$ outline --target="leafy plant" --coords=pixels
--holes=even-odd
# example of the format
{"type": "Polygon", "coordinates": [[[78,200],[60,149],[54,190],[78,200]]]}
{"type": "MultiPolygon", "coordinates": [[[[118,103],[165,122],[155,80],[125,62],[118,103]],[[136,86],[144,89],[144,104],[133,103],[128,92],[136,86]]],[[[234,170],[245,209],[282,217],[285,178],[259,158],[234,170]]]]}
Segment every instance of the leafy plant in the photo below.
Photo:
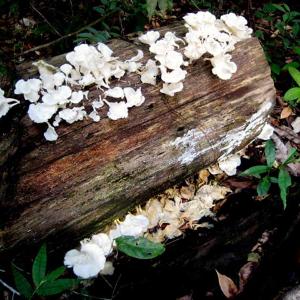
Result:
{"type": "Polygon", "coordinates": [[[146,7],[149,19],[150,19],[156,14],[160,14],[165,15],[167,11],[171,10],[173,6],[173,1],[171,0],[147,0],[146,3],[146,7]]]}
{"type": "Polygon", "coordinates": [[[83,41],[87,41],[91,43],[104,42],[105,42],[110,38],[112,37],[112,33],[107,32],[109,31],[103,30],[104,31],[97,30],[91,27],[89,27],[86,32],[80,33],[77,35],[77,39],[74,41],[78,43],[83,41]]]}
{"type": "Polygon", "coordinates": [[[283,69],[285,64],[285,55],[295,53],[299,50],[300,42],[299,38],[300,32],[300,12],[296,11],[292,11],[288,5],[284,3],[280,4],[266,3],[263,8],[257,11],[255,15],[259,20],[258,21],[257,29],[255,33],[257,37],[261,40],[268,60],[270,64],[273,76],[275,77],[279,75],[283,69]],[[283,51],[277,51],[278,48],[283,48],[283,51]],[[269,26],[265,26],[267,22],[269,26]]]}
{"type": "Polygon", "coordinates": [[[79,33],[75,42],[79,42],[86,41],[90,42],[90,43],[105,42],[110,38],[115,37],[119,37],[120,28],[117,26],[110,26],[106,23],[106,19],[110,16],[120,11],[121,11],[121,5],[119,0],[114,0],[110,1],[106,0],[101,0],[101,6],[96,6],[92,9],[103,18],[99,24],[100,28],[99,30],[92,27],[85,28],[86,31],[79,33]]]}
{"type": "Polygon", "coordinates": [[[284,100],[285,100],[291,104],[298,104],[300,101],[300,71],[294,67],[290,66],[289,68],[288,66],[288,71],[293,79],[297,83],[298,87],[293,87],[288,90],[285,94],[284,96],[284,100]]]}
{"type": "Polygon", "coordinates": [[[291,148],[291,149],[286,160],[275,169],[274,166],[276,152],[274,143],[270,140],[266,142],[265,149],[266,165],[260,165],[254,166],[248,169],[241,173],[242,176],[252,176],[258,178],[259,182],[257,186],[257,192],[259,196],[264,196],[268,194],[270,188],[272,183],[277,184],[279,188],[280,192],[280,196],[283,203],[284,208],[286,208],[288,189],[292,184],[292,180],[290,175],[286,167],[289,163],[293,163],[299,161],[298,154],[295,148],[291,148]]]}
{"type": "Polygon", "coordinates": [[[116,239],[116,241],[117,249],[122,252],[128,255],[129,256],[140,259],[151,259],[156,257],[160,255],[165,251],[165,246],[160,243],[155,243],[143,237],[136,238],[131,236],[122,236],[116,239]]]}
{"type": "Polygon", "coordinates": [[[42,296],[48,296],[58,294],[74,287],[78,284],[78,280],[74,279],[65,279],[59,278],[65,273],[65,267],[60,267],[46,274],[47,264],[47,255],[46,246],[47,245],[43,244],[40,249],[34,260],[32,267],[32,277],[33,285],[29,282],[25,276],[17,269],[15,265],[12,265],[12,271],[17,290],[27,299],[32,299],[35,295],[42,296]]]}

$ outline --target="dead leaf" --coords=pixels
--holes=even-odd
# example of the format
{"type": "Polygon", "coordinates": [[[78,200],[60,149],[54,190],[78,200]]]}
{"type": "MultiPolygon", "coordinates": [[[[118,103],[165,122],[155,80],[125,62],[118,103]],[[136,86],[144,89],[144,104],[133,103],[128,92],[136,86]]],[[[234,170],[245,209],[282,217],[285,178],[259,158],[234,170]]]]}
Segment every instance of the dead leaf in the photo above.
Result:
{"type": "Polygon", "coordinates": [[[200,185],[205,184],[207,184],[209,175],[210,175],[209,171],[206,169],[202,169],[198,174],[198,180],[200,185]]]}
{"type": "Polygon", "coordinates": [[[192,300],[193,298],[192,299],[192,294],[188,295],[186,295],[178,298],[175,300],[192,300]]]}
{"type": "MultiPolygon", "coordinates": [[[[288,156],[289,151],[291,147],[290,143],[289,142],[285,144],[282,141],[276,134],[273,134],[272,139],[274,141],[276,149],[276,159],[281,163],[285,161],[288,156]]],[[[289,170],[294,176],[299,176],[300,174],[300,163],[291,163],[287,166],[289,170]]]]}
{"type": "Polygon", "coordinates": [[[284,119],[289,117],[293,112],[293,111],[288,105],[286,108],[285,106],[281,112],[280,119],[284,119]]]}
{"type": "Polygon", "coordinates": [[[194,196],[195,192],[195,186],[194,186],[190,184],[189,186],[185,186],[181,187],[180,192],[181,197],[187,200],[189,200],[194,196]]]}
{"type": "Polygon", "coordinates": [[[216,270],[217,275],[218,277],[219,285],[223,293],[226,298],[231,299],[237,296],[239,292],[239,290],[238,288],[231,278],[230,278],[225,275],[221,274],[216,270]]]}
{"type": "Polygon", "coordinates": [[[239,292],[243,291],[243,290],[251,277],[254,271],[258,266],[259,265],[258,262],[248,262],[240,269],[239,274],[239,292]]]}

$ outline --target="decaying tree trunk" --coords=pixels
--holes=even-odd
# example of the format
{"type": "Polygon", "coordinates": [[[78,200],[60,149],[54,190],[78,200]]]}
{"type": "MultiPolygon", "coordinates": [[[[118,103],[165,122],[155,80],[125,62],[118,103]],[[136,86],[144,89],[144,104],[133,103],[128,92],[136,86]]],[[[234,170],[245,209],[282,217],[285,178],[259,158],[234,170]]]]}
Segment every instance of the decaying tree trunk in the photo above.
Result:
{"type": "MultiPolygon", "coordinates": [[[[22,121],[24,130],[18,151],[19,158],[14,192],[0,202],[1,219],[5,220],[5,225],[0,232],[0,252],[39,242],[43,239],[73,242],[98,230],[136,205],[167,186],[214,162],[219,158],[244,147],[258,135],[274,102],[275,92],[268,65],[261,47],[256,38],[251,38],[238,44],[232,56],[239,69],[230,81],[221,81],[211,73],[210,62],[199,60],[188,67],[188,75],[184,82],[184,90],[173,97],[168,97],[160,93],[161,84],[154,86],[141,84],[138,75],[132,73],[120,81],[112,82],[112,85],[141,87],[146,100],[142,106],[131,109],[128,119],[113,121],[104,116],[98,124],[88,120],[58,127],[59,139],[55,143],[45,141],[42,134],[44,127],[34,124],[25,116],[22,121]]],[[[145,52],[144,62],[150,57],[147,47],[115,39],[110,46],[121,60],[135,55],[138,46],[145,52]]],[[[24,75],[36,73],[26,64],[19,68],[24,75]]],[[[89,101],[96,99],[100,92],[95,88],[90,88],[89,101]]],[[[172,27],[172,31],[183,32],[183,27],[172,27]]],[[[61,56],[51,61],[55,63],[62,63],[61,56]]]]}

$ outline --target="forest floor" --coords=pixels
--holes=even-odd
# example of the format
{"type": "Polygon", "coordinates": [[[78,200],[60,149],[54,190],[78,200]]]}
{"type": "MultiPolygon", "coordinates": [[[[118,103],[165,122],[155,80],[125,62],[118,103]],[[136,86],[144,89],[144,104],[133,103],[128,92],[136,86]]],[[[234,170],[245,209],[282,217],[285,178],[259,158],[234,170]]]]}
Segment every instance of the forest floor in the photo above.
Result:
{"type": "MultiPolygon", "coordinates": [[[[177,299],[185,300],[196,299],[224,299],[224,296],[245,299],[282,299],[287,291],[300,284],[300,192],[299,183],[300,168],[298,163],[293,171],[286,208],[284,211],[278,185],[272,184],[270,191],[264,196],[258,196],[256,191],[258,182],[255,178],[238,176],[241,172],[252,166],[265,164],[264,142],[257,140],[247,147],[237,174],[230,177],[223,173],[216,175],[208,174],[204,180],[200,172],[172,189],[180,194],[187,190],[196,190],[203,180],[215,182],[232,190],[230,195],[217,203],[214,209],[216,215],[212,222],[215,228],[186,231],[179,238],[167,242],[167,253],[162,256],[158,262],[138,261],[121,255],[115,264],[116,270],[113,276],[107,278],[102,276],[78,290],[62,295],[60,299],[177,299]],[[228,276],[219,283],[215,270],[228,276]],[[236,228],[232,233],[225,230],[229,228],[236,228]],[[227,293],[222,293],[221,288],[228,289],[227,293]]],[[[283,29],[275,25],[282,21],[284,12],[263,10],[266,1],[175,1],[171,10],[164,14],[159,11],[149,19],[139,1],[85,1],[76,0],[54,1],[0,1],[0,86],[12,93],[11,84],[17,79],[16,66],[25,61],[34,61],[70,51],[78,43],[83,41],[92,42],[103,41],[114,37],[129,39],[128,34],[159,27],[182,18],[187,12],[193,12],[199,9],[208,9],[219,16],[231,10],[245,16],[261,41],[272,69],[272,74],[277,91],[276,104],[269,123],[275,128],[274,133],[277,139],[277,153],[292,147],[300,152],[300,138],[291,125],[300,113],[299,106],[283,101],[283,94],[294,85],[284,65],[292,63],[298,68],[300,64],[300,53],[293,50],[300,47],[300,29],[293,35],[290,31],[297,30],[296,19],[286,21],[283,29]]],[[[11,292],[0,283],[0,299],[11,299],[11,292]]],[[[286,2],[292,12],[300,12],[300,5],[294,1],[286,2]]],[[[0,279],[2,279],[2,266],[0,266],[0,279]]]]}

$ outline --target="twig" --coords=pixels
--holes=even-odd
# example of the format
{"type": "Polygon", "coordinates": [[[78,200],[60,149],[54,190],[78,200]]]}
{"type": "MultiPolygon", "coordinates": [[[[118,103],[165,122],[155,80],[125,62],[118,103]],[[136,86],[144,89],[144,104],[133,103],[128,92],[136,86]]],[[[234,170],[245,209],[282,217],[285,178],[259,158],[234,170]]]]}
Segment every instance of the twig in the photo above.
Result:
{"type": "Polygon", "coordinates": [[[34,11],[36,11],[44,20],[52,29],[55,33],[61,37],[62,37],[62,33],[61,35],[58,31],[47,19],[31,2],[30,5],[34,11]]]}
{"type": "Polygon", "coordinates": [[[71,13],[73,17],[74,15],[74,13],[72,0],[69,0],[71,9],[71,13]]]}
{"type": "Polygon", "coordinates": [[[104,276],[100,274],[100,275],[107,285],[112,289],[113,289],[113,287],[110,283],[105,277],[106,276],[104,276]]]}
{"type": "Polygon", "coordinates": [[[11,287],[2,280],[0,278],[0,283],[14,294],[18,294],[16,295],[20,296],[20,293],[13,288],[11,287]]]}
{"type": "Polygon", "coordinates": [[[122,274],[120,274],[117,280],[113,290],[112,293],[111,299],[115,298],[114,297],[117,286],[121,278],[122,274]]]}
{"type": "Polygon", "coordinates": [[[85,297],[87,297],[91,299],[107,300],[112,300],[109,298],[103,298],[89,295],[89,294],[80,293],[75,291],[72,291],[73,294],[78,295],[85,297]]]}
{"type": "Polygon", "coordinates": [[[196,7],[199,11],[200,9],[194,0],[190,0],[190,1],[195,7],[195,9],[196,7]]]}
{"type": "Polygon", "coordinates": [[[95,25],[101,22],[111,14],[113,13],[111,13],[107,15],[96,20],[74,32],[70,33],[59,38],[53,41],[46,43],[42,45],[37,46],[25,51],[18,55],[17,56],[19,57],[32,52],[48,47],[53,45],[65,39],[73,36],[78,34],[87,28],[95,25]]]}

